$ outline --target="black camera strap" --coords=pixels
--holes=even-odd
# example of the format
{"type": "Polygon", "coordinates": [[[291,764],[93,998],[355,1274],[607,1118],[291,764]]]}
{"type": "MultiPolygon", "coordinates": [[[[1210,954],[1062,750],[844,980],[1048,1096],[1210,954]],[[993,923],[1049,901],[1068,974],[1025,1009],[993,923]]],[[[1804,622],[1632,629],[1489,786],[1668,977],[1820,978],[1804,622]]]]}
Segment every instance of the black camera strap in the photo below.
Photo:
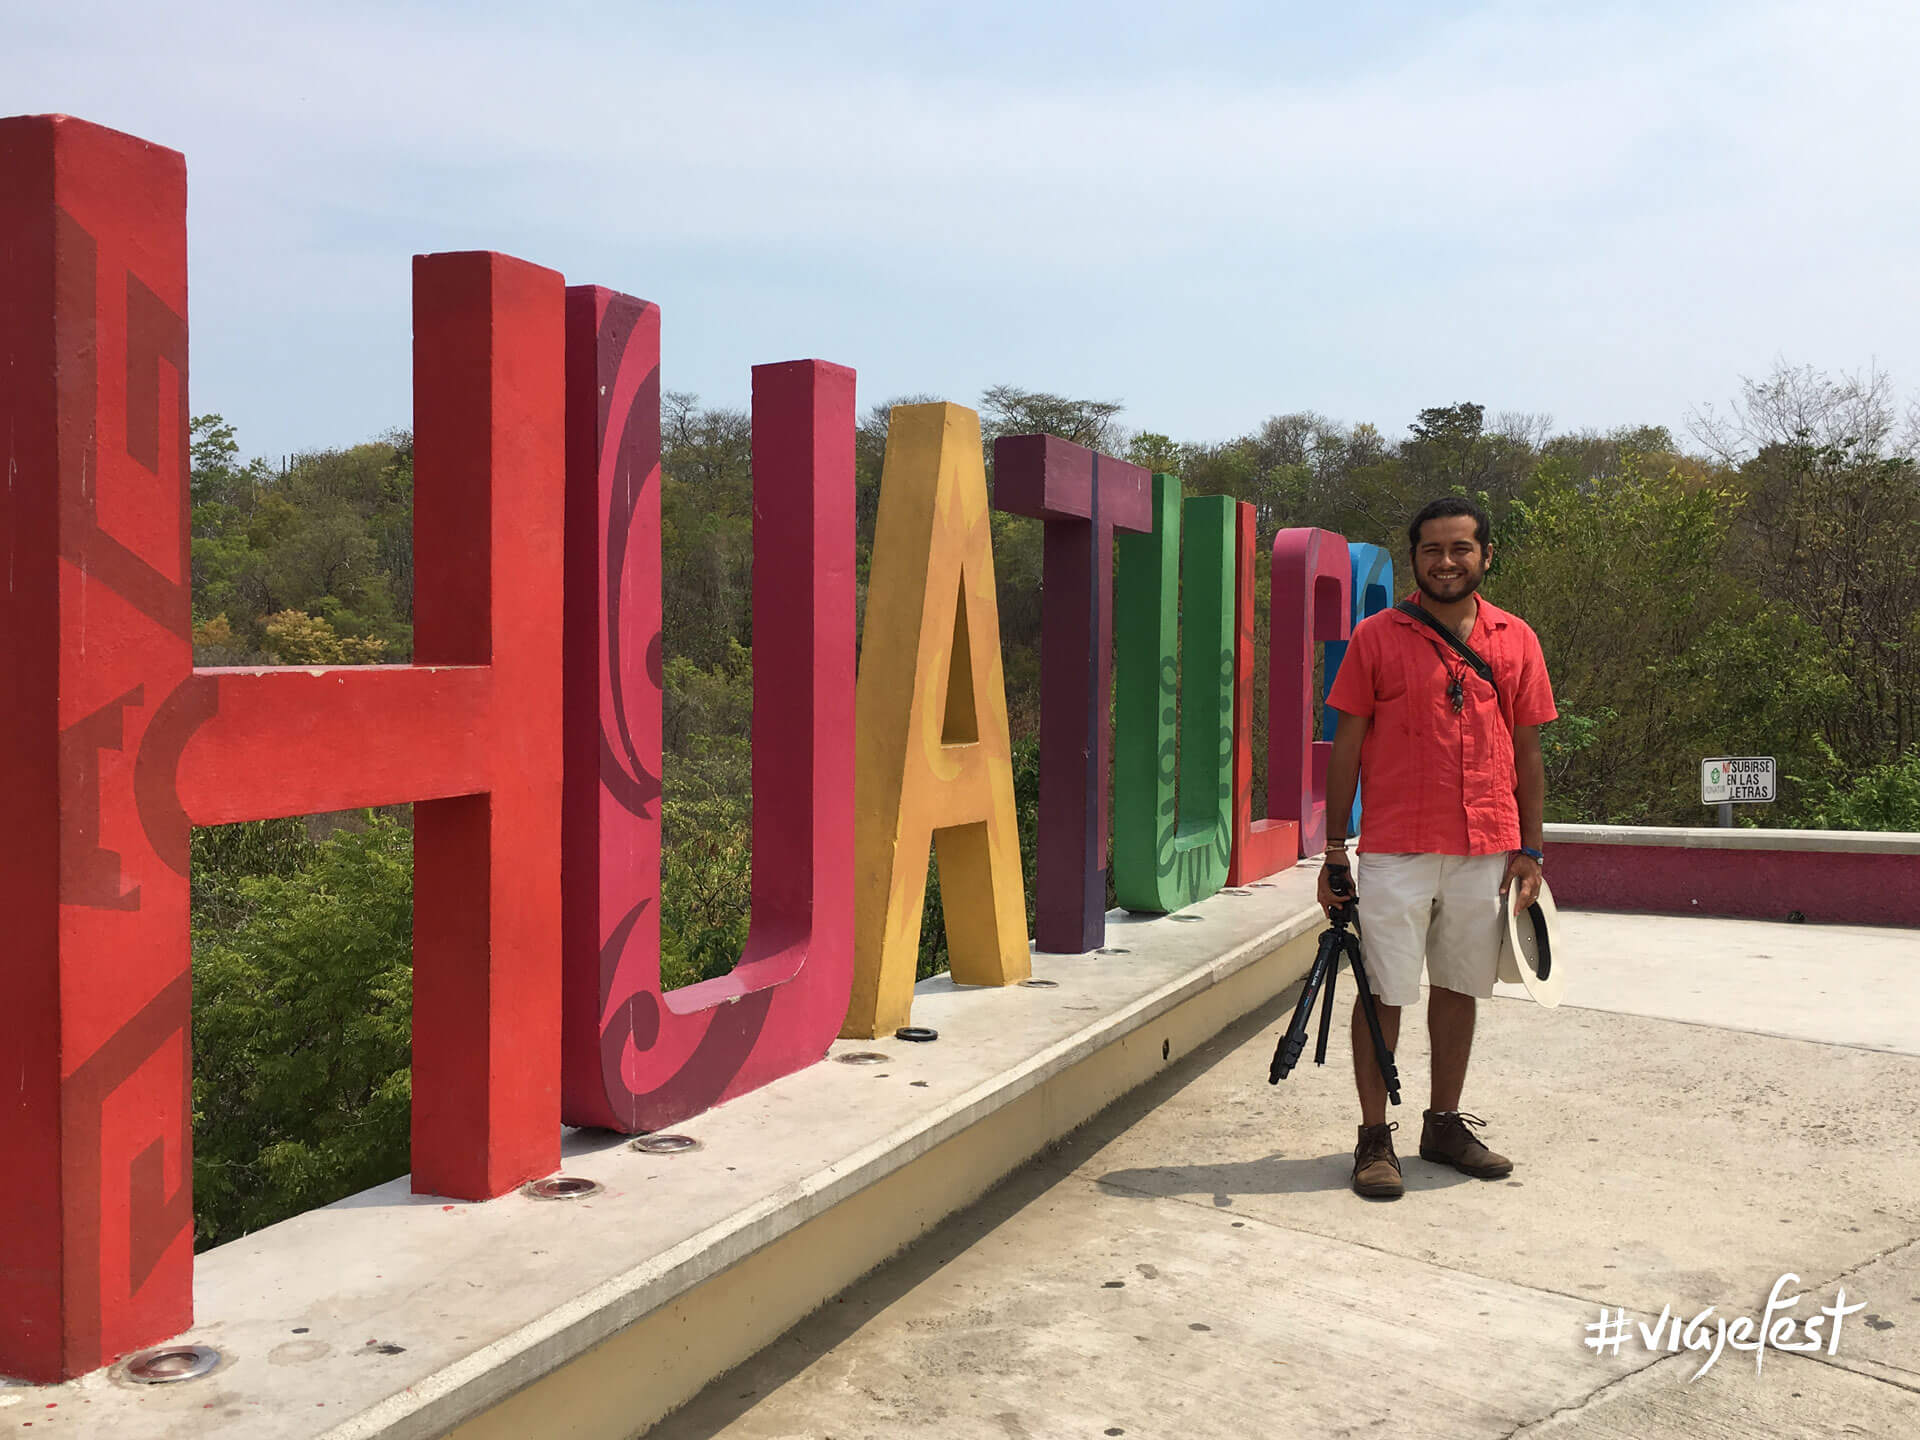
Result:
{"type": "Polygon", "coordinates": [[[1493,689],[1497,705],[1500,699],[1500,691],[1491,666],[1447,625],[1412,600],[1400,602],[1395,608],[1400,612],[1426,625],[1436,634],[1484,681],[1493,689]]]}

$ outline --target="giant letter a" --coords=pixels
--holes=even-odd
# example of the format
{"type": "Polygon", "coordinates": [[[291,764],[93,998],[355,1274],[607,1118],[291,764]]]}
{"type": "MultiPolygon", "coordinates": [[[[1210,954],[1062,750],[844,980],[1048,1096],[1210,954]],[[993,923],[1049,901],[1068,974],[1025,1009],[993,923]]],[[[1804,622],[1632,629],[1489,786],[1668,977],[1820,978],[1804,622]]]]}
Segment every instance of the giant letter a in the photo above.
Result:
{"type": "Polygon", "coordinates": [[[937,844],[951,975],[960,984],[1004,985],[1030,974],[984,469],[977,414],[960,406],[930,403],[891,410],[856,692],[856,969],[844,1036],[870,1038],[906,1024],[910,1017],[930,842],[937,844]]]}

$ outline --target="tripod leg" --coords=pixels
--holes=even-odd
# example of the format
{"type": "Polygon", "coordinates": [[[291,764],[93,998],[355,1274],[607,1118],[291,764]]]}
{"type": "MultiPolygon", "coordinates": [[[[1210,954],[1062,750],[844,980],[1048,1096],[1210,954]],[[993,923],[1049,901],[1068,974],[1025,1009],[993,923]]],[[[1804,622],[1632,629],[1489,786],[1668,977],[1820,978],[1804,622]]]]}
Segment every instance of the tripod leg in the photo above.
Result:
{"type": "Polygon", "coordinates": [[[1309,972],[1289,1027],[1277,1045],[1270,1067],[1269,1084],[1276,1084],[1292,1070],[1305,1046],[1307,1030],[1313,1007],[1327,974],[1335,963],[1336,950],[1332,941],[1334,932],[1330,931],[1323,935],[1315,961],[1309,972]]]}
{"type": "Polygon", "coordinates": [[[1401,1103],[1397,1070],[1392,1052],[1385,1042],[1372,992],[1366,978],[1364,966],[1357,942],[1349,938],[1347,947],[1351,966],[1358,986],[1361,1008],[1371,1036],[1377,1063],[1391,1103],[1397,1105],[1401,1103]]]}
{"type": "Polygon", "coordinates": [[[1325,984],[1323,1004],[1315,1054],[1315,1065],[1324,1065],[1329,1042],[1331,1025],[1334,1011],[1334,1000],[1338,970],[1337,955],[1334,962],[1329,966],[1325,984]]]}

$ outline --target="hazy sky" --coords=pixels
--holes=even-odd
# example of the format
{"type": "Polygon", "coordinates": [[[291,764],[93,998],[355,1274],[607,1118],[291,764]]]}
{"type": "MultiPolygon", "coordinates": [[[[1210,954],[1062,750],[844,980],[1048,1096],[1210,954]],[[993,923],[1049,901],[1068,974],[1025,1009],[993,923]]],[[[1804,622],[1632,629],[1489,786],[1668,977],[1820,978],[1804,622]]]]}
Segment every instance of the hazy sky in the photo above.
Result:
{"type": "Polygon", "coordinates": [[[0,2],[0,113],[66,111],[184,150],[189,160],[194,410],[224,412],[251,454],[348,443],[410,421],[409,255],[441,249],[500,249],[663,304],[665,385],[742,405],[752,363],[817,356],[857,367],[862,406],[911,391],[973,403],[995,381],[1126,402],[1128,424],[1192,439],[1226,438],[1277,412],[1308,408],[1398,431],[1419,407],[1463,400],[1550,414],[1561,427],[1680,422],[1780,359],[1846,371],[1877,362],[1905,387],[1920,382],[1920,193],[1908,153],[1920,131],[1920,5],[1901,3],[1228,3],[724,4],[310,4],[283,16],[262,5],[0,2]]]}

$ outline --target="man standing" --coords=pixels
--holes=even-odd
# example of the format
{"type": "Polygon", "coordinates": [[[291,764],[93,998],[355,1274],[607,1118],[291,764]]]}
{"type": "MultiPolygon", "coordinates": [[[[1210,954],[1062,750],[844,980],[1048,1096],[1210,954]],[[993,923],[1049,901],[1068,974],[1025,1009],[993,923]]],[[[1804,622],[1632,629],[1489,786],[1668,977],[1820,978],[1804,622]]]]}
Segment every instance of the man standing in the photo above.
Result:
{"type": "MultiPolygon", "coordinates": [[[[1407,531],[1418,593],[1405,606],[1374,614],[1356,628],[1327,701],[1339,714],[1326,785],[1328,840],[1318,899],[1330,912],[1336,903],[1329,875],[1348,866],[1345,832],[1360,774],[1366,779],[1356,892],[1366,970],[1385,1040],[1396,1047],[1402,1007],[1418,1002],[1424,960],[1430,983],[1431,1105],[1424,1118],[1419,1155],[1480,1178],[1504,1178],[1513,1164],[1484,1145],[1470,1127],[1485,1123],[1459,1111],[1479,999],[1492,996],[1503,927],[1502,897],[1512,888],[1516,910],[1532,904],[1541,884],[1545,779],[1538,726],[1557,717],[1541,647],[1531,627],[1476,595],[1492,558],[1489,517],[1472,501],[1450,496],[1425,506],[1407,531]],[[1434,627],[1450,631],[1491,672],[1491,682],[1434,627]]],[[[1362,1196],[1394,1199],[1404,1188],[1385,1113],[1388,1094],[1357,1002],[1352,1022],[1356,1078],[1362,1113],[1351,1185],[1362,1196]]]]}

